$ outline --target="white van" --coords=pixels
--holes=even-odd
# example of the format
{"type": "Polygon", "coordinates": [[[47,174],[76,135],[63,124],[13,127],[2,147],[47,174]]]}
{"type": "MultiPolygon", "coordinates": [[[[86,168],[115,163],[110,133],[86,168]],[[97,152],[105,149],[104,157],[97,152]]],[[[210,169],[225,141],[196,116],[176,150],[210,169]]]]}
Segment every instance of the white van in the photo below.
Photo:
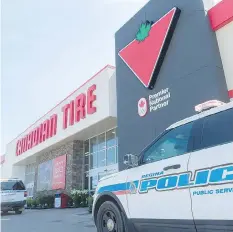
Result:
{"type": "Polygon", "coordinates": [[[0,180],[1,184],[1,209],[2,213],[6,213],[9,211],[15,211],[16,214],[21,214],[24,209],[25,203],[26,205],[26,200],[27,194],[25,186],[22,181],[23,180],[18,179],[14,178],[16,179],[11,178],[13,179],[2,179],[0,180]]]}
{"type": "Polygon", "coordinates": [[[225,104],[215,100],[206,102],[195,107],[197,114],[176,123],[169,127],[138,155],[129,154],[125,156],[124,162],[130,169],[102,178],[99,182],[94,195],[93,215],[98,232],[156,232],[185,232],[189,231],[202,232],[220,232],[233,231],[233,102],[225,104]]]}

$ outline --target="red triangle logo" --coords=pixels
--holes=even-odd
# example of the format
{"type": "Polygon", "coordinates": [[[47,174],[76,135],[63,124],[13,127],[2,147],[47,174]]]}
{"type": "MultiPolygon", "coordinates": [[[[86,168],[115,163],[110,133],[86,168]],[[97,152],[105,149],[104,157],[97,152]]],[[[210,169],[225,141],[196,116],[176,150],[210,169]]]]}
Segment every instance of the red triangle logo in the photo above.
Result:
{"type": "Polygon", "coordinates": [[[118,54],[135,75],[141,82],[144,86],[152,90],[157,78],[165,56],[171,40],[174,31],[181,12],[179,8],[175,7],[166,14],[151,26],[148,37],[144,41],[140,42],[135,39],[122,49],[118,54]]]}

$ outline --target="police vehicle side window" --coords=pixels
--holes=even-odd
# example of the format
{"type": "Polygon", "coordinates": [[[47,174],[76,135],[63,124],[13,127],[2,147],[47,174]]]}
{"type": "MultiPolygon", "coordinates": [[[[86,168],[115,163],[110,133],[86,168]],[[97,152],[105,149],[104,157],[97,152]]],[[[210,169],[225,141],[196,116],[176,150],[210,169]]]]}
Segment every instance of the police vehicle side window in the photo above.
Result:
{"type": "Polygon", "coordinates": [[[205,119],[202,138],[202,148],[204,148],[216,146],[222,144],[233,142],[233,109],[228,109],[230,110],[223,111],[213,115],[211,115],[205,118],[205,119]]]}
{"type": "Polygon", "coordinates": [[[160,160],[165,159],[184,154],[188,152],[190,152],[189,149],[189,144],[191,136],[192,127],[194,122],[193,122],[186,124],[173,129],[169,131],[163,136],[158,140],[144,152],[142,163],[146,163],[155,162],[160,160]]]}

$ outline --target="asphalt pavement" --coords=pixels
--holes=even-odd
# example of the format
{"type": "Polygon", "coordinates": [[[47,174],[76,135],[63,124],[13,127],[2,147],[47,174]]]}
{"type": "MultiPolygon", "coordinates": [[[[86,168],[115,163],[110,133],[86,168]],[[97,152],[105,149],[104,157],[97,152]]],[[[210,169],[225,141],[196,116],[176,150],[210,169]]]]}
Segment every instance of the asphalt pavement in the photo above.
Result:
{"type": "Polygon", "coordinates": [[[10,213],[6,215],[1,215],[1,231],[4,232],[65,232],[97,232],[91,216],[87,211],[87,209],[77,208],[79,209],[57,209],[35,210],[26,210],[20,215],[15,215],[14,213],[10,213]]]}

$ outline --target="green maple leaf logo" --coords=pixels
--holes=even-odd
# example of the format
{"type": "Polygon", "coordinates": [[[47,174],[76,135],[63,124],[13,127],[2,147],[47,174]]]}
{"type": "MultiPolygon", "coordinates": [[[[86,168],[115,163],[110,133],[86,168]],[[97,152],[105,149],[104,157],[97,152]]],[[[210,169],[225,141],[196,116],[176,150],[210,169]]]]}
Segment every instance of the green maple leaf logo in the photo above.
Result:
{"type": "Polygon", "coordinates": [[[144,41],[149,35],[149,33],[151,29],[153,23],[152,21],[148,21],[148,20],[144,23],[142,23],[136,35],[136,40],[140,42],[144,41]]]}

